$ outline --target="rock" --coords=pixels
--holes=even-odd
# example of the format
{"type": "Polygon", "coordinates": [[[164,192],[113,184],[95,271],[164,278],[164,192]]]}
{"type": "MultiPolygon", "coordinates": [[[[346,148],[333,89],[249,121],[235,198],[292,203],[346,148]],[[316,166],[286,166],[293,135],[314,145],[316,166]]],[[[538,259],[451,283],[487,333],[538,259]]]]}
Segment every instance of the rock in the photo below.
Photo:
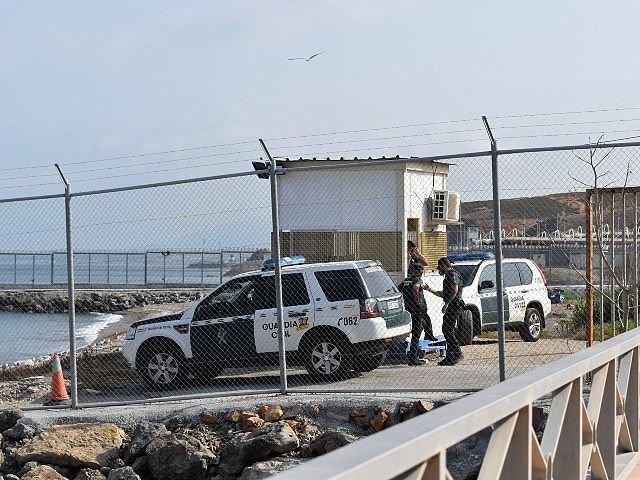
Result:
{"type": "Polygon", "coordinates": [[[269,406],[267,411],[264,413],[263,417],[266,422],[273,422],[278,420],[282,417],[284,413],[282,409],[279,405],[275,405],[277,406],[269,406]]]}
{"type": "Polygon", "coordinates": [[[13,407],[8,409],[0,410],[0,433],[14,426],[18,420],[24,416],[22,411],[13,407]]]}
{"type": "Polygon", "coordinates": [[[415,403],[418,412],[422,414],[430,411],[434,409],[435,407],[434,403],[430,401],[424,400],[420,400],[415,403]]]}
{"type": "Polygon", "coordinates": [[[250,418],[257,417],[259,417],[258,413],[250,411],[242,411],[240,415],[241,419],[243,422],[250,418]]]}
{"type": "Polygon", "coordinates": [[[131,466],[134,471],[139,474],[146,474],[149,470],[147,457],[145,456],[141,456],[137,458],[136,458],[132,464],[131,466]]]}
{"type": "Polygon", "coordinates": [[[284,471],[295,467],[303,463],[302,459],[294,457],[276,457],[276,458],[265,461],[255,463],[246,467],[239,478],[239,480],[258,480],[272,476],[284,471]]]}
{"type": "Polygon", "coordinates": [[[5,475],[4,478],[6,480],[19,480],[21,479],[17,476],[12,474],[7,474],[9,475],[5,475]]]}
{"type": "Polygon", "coordinates": [[[294,420],[283,420],[295,431],[299,431],[302,427],[302,423],[294,420]]]}
{"type": "Polygon", "coordinates": [[[68,480],[66,477],[60,474],[55,470],[51,467],[47,465],[39,465],[20,477],[21,480],[68,480]]]}
{"type": "Polygon", "coordinates": [[[266,423],[265,420],[257,416],[253,417],[250,417],[244,420],[243,425],[244,430],[250,432],[254,431],[255,429],[260,427],[264,425],[266,423]]]}
{"type": "Polygon", "coordinates": [[[103,466],[111,466],[119,457],[119,450],[122,445],[125,434],[120,428],[113,424],[105,423],[103,424],[86,424],[58,425],[38,435],[25,445],[16,449],[16,459],[22,463],[33,460],[43,463],[80,468],[85,467],[98,469],[103,466]]]}
{"type": "Polygon", "coordinates": [[[360,416],[352,418],[352,422],[356,425],[360,427],[360,428],[367,429],[371,426],[371,422],[372,418],[368,416],[360,416]]]}
{"type": "Polygon", "coordinates": [[[34,437],[38,433],[36,425],[35,426],[31,420],[24,419],[20,419],[12,428],[8,429],[3,432],[3,436],[18,441],[34,437]]]}
{"type": "Polygon", "coordinates": [[[151,441],[147,447],[146,452],[149,468],[155,480],[173,480],[181,478],[192,480],[203,479],[207,470],[208,465],[214,458],[213,453],[202,445],[198,440],[190,436],[182,434],[173,434],[157,438],[151,441]]]}
{"type": "Polygon", "coordinates": [[[294,419],[301,414],[302,414],[303,410],[303,406],[300,404],[296,404],[291,407],[285,412],[281,418],[281,419],[285,420],[294,419]]]}
{"type": "Polygon", "coordinates": [[[492,432],[491,426],[469,437],[455,445],[447,449],[446,464],[452,478],[464,480],[475,478],[480,470],[492,432]]]}
{"type": "Polygon", "coordinates": [[[134,471],[131,467],[127,466],[125,467],[117,468],[111,470],[107,479],[108,480],[141,480],[140,478],[134,471]]]}
{"type": "Polygon", "coordinates": [[[150,442],[154,439],[169,434],[167,429],[163,424],[144,421],[136,425],[131,435],[131,439],[124,453],[124,460],[126,464],[129,464],[138,457],[144,454],[145,450],[150,442]]]}
{"type": "Polygon", "coordinates": [[[216,425],[218,422],[218,418],[215,412],[205,410],[200,414],[199,418],[201,423],[208,425],[216,425]]]}
{"type": "Polygon", "coordinates": [[[353,419],[355,418],[364,417],[367,415],[366,412],[365,412],[361,410],[353,410],[350,414],[350,419],[354,420],[353,419]]]}
{"type": "Polygon", "coordinates": [[[319,404],[318,406],[317,404],[310,407],[310,411],[309,412],[311,416],[315,417],[319,417],[321,412],[321,408],[319,404]]]}
{"type": "Polygon", "coordinates": [[[224,476],[238,476],[245,467],[257,461],[265,460],[272,456],[289,452],[299,447],[299,439],[289,425],[283,421],[268,423],[249,434],[238,435],[230,440],[223,448],[220,456],[221,460],[219,469],[224,476]]]}
{"type": "Polygon", "coordinates": [[[192,422],[188,418],[183,415],[177,415],[168,420],[165,424],[168,430],[173,432],[181,428],[188,426],[192,422]]]}
{"type": "Polygon", "coordinates": [[[89,469],[82,469],[74,479],[75,480],[105,480],[107,479],[99,470],[89,469]]]}
{"type": "Polygon", "coordinates": [[[405,421],[417,416],[418,412],[417,411],[417,406],[413,404],[403,403],[399,403],[397,409],[398,413],[400,417],[401,421],[405,421]]]}
{"type": "Polygon", "coordinates": [[[241,421],[241,415],[239,411],[235,410],[236,411],[230,411],[225,414],[225,420],[232,423],[237,423],[241,421]]]}
{"type": "Polygon", "coordinates": [[[322,455],[329,452],[346,445],[355,441],[356,439],[342,432],[336,431],[327,431],[311,442],[309,446],[313,455],[316,456],[322,455]]]}
{"type": "Polygon", "coordinates": [[[384,411],[380,411],[371,421],[370,423],[373,428],[377,432],[383,429],[387,420],[390,416],[384,411]]]}
{"type": "Polygon", "coordinates": [[[16,474],[20,477],[27,473],[31,470],[40,465],[36,462],[31,461],[33,462],[26,462],[22,467],[16,474]]]}

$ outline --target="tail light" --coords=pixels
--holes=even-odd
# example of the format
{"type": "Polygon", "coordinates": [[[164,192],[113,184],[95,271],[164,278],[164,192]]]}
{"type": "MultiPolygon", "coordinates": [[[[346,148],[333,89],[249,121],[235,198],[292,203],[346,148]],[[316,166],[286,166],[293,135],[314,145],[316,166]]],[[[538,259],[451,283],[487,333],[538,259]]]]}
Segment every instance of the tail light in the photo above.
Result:
{"type": "Polygon", "coordinates": [[[546,287],[548,283],[547,278],[541,267],[535,262],[533,262],[542,277],[544,285],[546,287]]]}
{"type": "Polygon", "coordinates": [[[370,318],[374,318],[379,316],[377,305],[378,301],[374,298],[366,298],[361,303],[361,308],[360,317],[361,319],[370,318]]]}

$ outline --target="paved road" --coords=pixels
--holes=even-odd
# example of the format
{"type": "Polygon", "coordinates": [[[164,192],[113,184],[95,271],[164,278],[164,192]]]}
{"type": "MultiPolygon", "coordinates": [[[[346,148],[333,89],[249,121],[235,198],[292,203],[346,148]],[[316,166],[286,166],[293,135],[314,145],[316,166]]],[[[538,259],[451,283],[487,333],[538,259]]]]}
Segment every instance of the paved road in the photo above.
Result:
{"type": "MultiPolygon", "coordinates": [[[[482,389],[497,383],[499,379],[498,360],[498,344],[496,340],[478,338],[473,345],[463,347],[465,358],[460,364],[452,367],[440,367],[436,365],[438,359],[435,354],[430,354],[429,362],[422,366],[413,367],[405,365],[401,359],[389,359],[379,368],[371,372],[356,374],[341,381],[330,383],[316,383],[305,371],[296,367],[289,369],[288,384],[289,389],[296,392],[321,393],[331,392],[340,393],[353,392],[357,393],[399,391],[464,391],[482,389]]],[[[165,392],[151,389],[122,363],[104,365],[102,369],[88,374],[80,369],[79,403],[92,404],[108,402],[125,402],[166,398],[172,396],[247,394],[258,391],[278,393],[280,389],[279,370],[226,371],[221,376],[202,384],[190,383],[186,388],[165,392]]],[[[583,349],[585,342],[562,339],[542,339],[534,343],[528,343],[517,340],[509,340],[505,344],[507,377],[515,376],[536,367],[583,349]]]]}

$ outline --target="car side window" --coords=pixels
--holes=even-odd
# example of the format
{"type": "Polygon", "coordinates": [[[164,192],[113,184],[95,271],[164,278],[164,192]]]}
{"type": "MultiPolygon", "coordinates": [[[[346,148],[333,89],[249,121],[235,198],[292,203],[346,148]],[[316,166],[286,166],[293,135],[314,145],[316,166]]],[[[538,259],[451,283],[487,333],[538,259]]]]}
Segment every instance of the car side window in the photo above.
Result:
{"type": "Polygon", "coordinates": [[[349,300],[358,300],[365,297],[365,293],[357,269],[345,269],[343,270],[333,270],[319,271],[315,272],[315,276],[322,290],[328,301],[333,302],[349,300]]]}
{"type": "Polygon", "coordinates": [[[285,307],[304,305],[309,305],[310,300],[303,273],[295,273],[293,274],[287,274],[282,276],[283,303],[285,307]]]}
{"type": "Polygon", "coordinates": [[[483,292],[488,292],[495,291],[496,275],[496,269],[494,264],[487,266],[481,271],[478,282],[478,286],[482,285],[482,281],[491,281],[494,287],[490,288],[482,289],[483,292]]]}
{"type": "Polygon", "coordinates": [[[221,318],[236,315],[244,315],[252,309],[253,296],[257,277],[242,277],[228,282],[210,295],[200,303],[195,313],[195,318],[200,319],[221,318]]]}
{"type": "Polygon", "coordinates": [[[506,287],[520,286],[520,276],[517,267],[515,263],[503,263],[503,286],[506,287]]]}
{"type": "MultiPolygon", "coordinates": [[[[308,305],[310,301],[304,277],[302,273],[295,273],[293,274],[286,274],[282,275],[282,284],[283,306],[288,307],[300,305],[308,305]]],[[[276,308],[275,276],[271,275],[263,277],[256,281],[256,288],[254,293],[253,302],[255,310],[271,309],[276,308]]]]}
{"type": "Polygon", "coordinates": [[[520,262],[516,264],[520,274],[521,283],[524,285],[530,285],[533,280],[533,273],[531,269],[525,262],[520,262]]]}

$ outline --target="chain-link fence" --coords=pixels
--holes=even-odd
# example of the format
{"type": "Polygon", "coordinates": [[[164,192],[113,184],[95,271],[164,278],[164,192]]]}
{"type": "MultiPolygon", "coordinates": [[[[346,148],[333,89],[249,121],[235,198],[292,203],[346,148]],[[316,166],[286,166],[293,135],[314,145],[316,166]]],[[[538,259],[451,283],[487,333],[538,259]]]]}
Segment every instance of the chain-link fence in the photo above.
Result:
{"type": "Polygon", "coordinates": [[[623,209],[609,204],[596,230],[610,233],[598,251],[587,257],[586,189],[602,187],[602,176],[613,171],[613,184],[628,187],[638,183],[632,173],[640,151],[638,143],[602,148],[579,147],[497,152],[501,216],[499,235],[495,229],[491,154],[487,152],[442,157],[351,160],[277,160],[277,176],[260,171],[182,182],[70,194],[71,217],[65,218],[64,197],[1,201],[0,218],[6,227],[0,260],[1,312],[0,360],[4,380],[50,371],[49,353],[61,353],[76,405],[136,402],[152,399],[236,394],[242,392],[310,392],[465,391],[480,389],[586,347],[589,317],[585,299],[586,279],[591,277],[596,299],[606,293],[606,301],[596,305],[595,341],[615,333],[611,320],[622,301],[626,312],[637,312],[637,216],[630,200],[623,209]],[[68,314],[67,254],[73,252],[76,316],[68,314]],[[626,295],[617,295],[613,281],[622,278],[626,295]],[[77,369],[73,367],[70,334],[75,338],[77,369]],[[65,243],[65,222],[69,221],[72,243],[65,243]],[[499,269],[489,252],[504,258],[499,269]],[[616,274],[623,265],[636,276],[616,274]],[[279,256],[282,266],[262,261],[279,256]],[[574,192],[576,181],[585,187],[574,192]],[[279,253],[270,245],[278,240],[279,253]]]}

